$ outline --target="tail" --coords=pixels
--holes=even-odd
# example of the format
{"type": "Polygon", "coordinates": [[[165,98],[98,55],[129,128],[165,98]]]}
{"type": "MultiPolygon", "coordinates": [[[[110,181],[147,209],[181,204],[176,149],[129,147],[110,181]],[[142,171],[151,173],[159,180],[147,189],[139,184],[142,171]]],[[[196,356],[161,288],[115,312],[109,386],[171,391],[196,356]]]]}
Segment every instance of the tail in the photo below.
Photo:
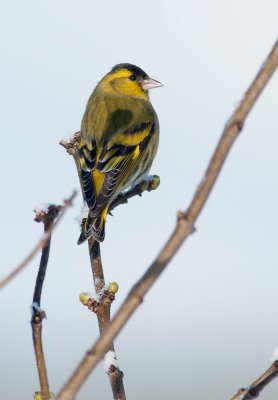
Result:
{"type": "Polygon", "coordinates": [[[92,235],[95,240],[102,243],[105,237],[105,224],[107,212],[107,208],[105,208],[97,217],[93,217],[91,210],[89,213],[88,217],[83,219],[81,225],[81,233],[77,242],[78,245],[83,243],[84,242],[89,238],[90,238],[92,235]]]}
{"type": "Polygon", "coordinates": [[[77,242],[78,245],[84,243],[92,234],[91,230],[93,222],[91,211],[89,211],[87,218],[83,218],[81,224],[81,232],[77,242]]]}
{"type": "Polygon", "coordinates": [[[92,235],[96,241],[101,242],[103,242],[105,237],[105,221],[106,213],[102,212],[95,220],[93,225],[92,226],[92,235]]]}

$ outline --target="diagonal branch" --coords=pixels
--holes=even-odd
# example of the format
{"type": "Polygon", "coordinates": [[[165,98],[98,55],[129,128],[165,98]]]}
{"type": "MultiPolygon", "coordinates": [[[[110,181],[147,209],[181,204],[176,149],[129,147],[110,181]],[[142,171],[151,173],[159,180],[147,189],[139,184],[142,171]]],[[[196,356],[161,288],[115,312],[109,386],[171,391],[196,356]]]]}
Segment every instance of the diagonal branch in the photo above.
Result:
{"type": "Polygon", "coordinates": [[[239,389],[237,393],[230,399],[232,400],[248,400],[253,399],[259,396],[260,393],[268,383],[278,376],[278,361],[276,360],[266,371],[247,388],[243,388],[239,389]]]}
{"type": "Polygon", "coordinates": [[[76,393],[97,364],[103,357],[114,339],[119,333],[123,327],[142,301],[143,297],[158,278],[172,259],[180,247],[187,238],[194,230],[194,224],[208,198],[210,193],[219,174],[226,158],[235,140],[241,131],[246,118],[277,67],[278,63],[278,42],[276,42],[271,52],[244,96],[241,102],[226,125],[203,178],[187,210],[178,214],[178,221],[175,229],[157,257],[143,276],[135,285],[103,334],[90,349],[83,358],[80,364],[57,396],[57,400],[70,400],[74,399],[76,393]]]}
{"type": "Polygon", "coordinates": [[[77,194],[77,193],[78,192],[74,191],[73,192],[69,198],[64,201],[64,205],[62,206],[61,207],[61,211],[59,216],[53,225],[49,227],[49,228],[44,234],[37,244],[35,246],[33,249],[21,263],[11,272],[4,278],[0,281],[0,289],[2,288],[14,278],[18,273],[22,271],[35,256],[39,251],[40,249],[44,247],[45,243],[50,237],[53,231],[59,223],[66,211],[68,207],[72,205],[73,200],[77,194]]]}

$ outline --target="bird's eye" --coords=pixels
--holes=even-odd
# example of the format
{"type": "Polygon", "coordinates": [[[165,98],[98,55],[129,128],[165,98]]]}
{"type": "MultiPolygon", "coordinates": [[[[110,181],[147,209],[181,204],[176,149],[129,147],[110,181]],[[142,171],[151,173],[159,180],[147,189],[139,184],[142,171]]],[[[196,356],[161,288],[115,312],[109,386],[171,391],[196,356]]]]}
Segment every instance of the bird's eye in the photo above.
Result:
{"type": "Polygon", "coordinates": [[[128,78],[132,81],[135,81],[136,80],[136,76],[134,75],[132,75],[128,78]]]}

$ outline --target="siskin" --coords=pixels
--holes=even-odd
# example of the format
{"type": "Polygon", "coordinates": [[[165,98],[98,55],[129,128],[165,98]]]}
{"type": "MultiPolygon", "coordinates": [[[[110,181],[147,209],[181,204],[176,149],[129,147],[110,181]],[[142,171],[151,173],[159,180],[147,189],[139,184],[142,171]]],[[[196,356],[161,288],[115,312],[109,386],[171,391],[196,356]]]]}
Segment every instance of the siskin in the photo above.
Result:
{"type": "Polygon", "coordinates": [[[103,242],[105,234],[105,222],[110,203],[124,190],[137,183],[147,175],[157,151],[159,136],[159,122],[155,111],[149,99],[148,90],[154,88],[162,86],[159,82],[151,78],[140,68],[131,64],[124,63],[117,65],[99,82],[88,101],[81,125],[81,137],[79,149],[81,178],[84,196],[89,208],[89,213],[87,219],[83,220],[81,233],[78,241],[79,245],[92,235],[96,241],[103,242]]]}

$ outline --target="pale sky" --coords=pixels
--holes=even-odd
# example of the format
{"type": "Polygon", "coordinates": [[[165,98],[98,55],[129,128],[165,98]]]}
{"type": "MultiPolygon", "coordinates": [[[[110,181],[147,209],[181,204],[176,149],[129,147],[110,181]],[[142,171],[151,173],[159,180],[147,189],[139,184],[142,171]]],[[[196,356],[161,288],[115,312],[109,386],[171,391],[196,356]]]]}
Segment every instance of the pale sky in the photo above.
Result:
{"type": "MultiPolygon", "coordinates": [[[[160,121],[161,132],[159,149],[151,172],[160,175],[161,185],[155,192],[147,193],[120,207],[108,218],[102,252],[106,281],[118,281],[120,289],[112,308],[113,313],[120,305],[131,287],[147,268],[169,236],[175,224],[177,211],[187,207],[201,179],[224,125],[243,95],[277,38],[277,0],[128,1],[10,0],[1,5],[0,18],[2,141],[0,149],[1,177],[1,276],[5,275],[21,261],[42,234],[42,226],[33,222],[33,209],[40,203],[59,203],[75,189],[80,190],[73,160],[58,143],[78,130],[87,100],[97,82],[118,62],[135,63],[166,86],[151,92],[151,99],[160,121]]],[[[253,110],[225,165],[214,191],[196,224],[197,231],[179,252],[115,342],[119,365],[124,373],[124,382],[128,399],[222,400],[231,398],[238,388],[249,384],[269,367],[272,350],[278,345],[277,296],[278,261],[277,247],[278,203],[277,177],[278,165],[278,81],[276,73],[253,110]]],[[[44,346],[51,390],[56,394],[98,335],[97,319],[79,303],[80,292],[93,290],[87,245],[77,246],[81,200],[80,194],[53,236],[49,265],[41,303],[48,316],[43,325],[44,346]]],[[[1,383],[0,398],[7,400],[30,400],[39,386],[31,337],[30,310],[39,259],[39,255],[12,283],[0,292],[1,337],[0,352],[1,383]]],[[[112,398],[109,383],[101,363],[77,396],[77,400],[112,398]]],[[[272,400],[278,397],[278,382],[274,381],[260,396],[265,400],[272,400]]]]}

